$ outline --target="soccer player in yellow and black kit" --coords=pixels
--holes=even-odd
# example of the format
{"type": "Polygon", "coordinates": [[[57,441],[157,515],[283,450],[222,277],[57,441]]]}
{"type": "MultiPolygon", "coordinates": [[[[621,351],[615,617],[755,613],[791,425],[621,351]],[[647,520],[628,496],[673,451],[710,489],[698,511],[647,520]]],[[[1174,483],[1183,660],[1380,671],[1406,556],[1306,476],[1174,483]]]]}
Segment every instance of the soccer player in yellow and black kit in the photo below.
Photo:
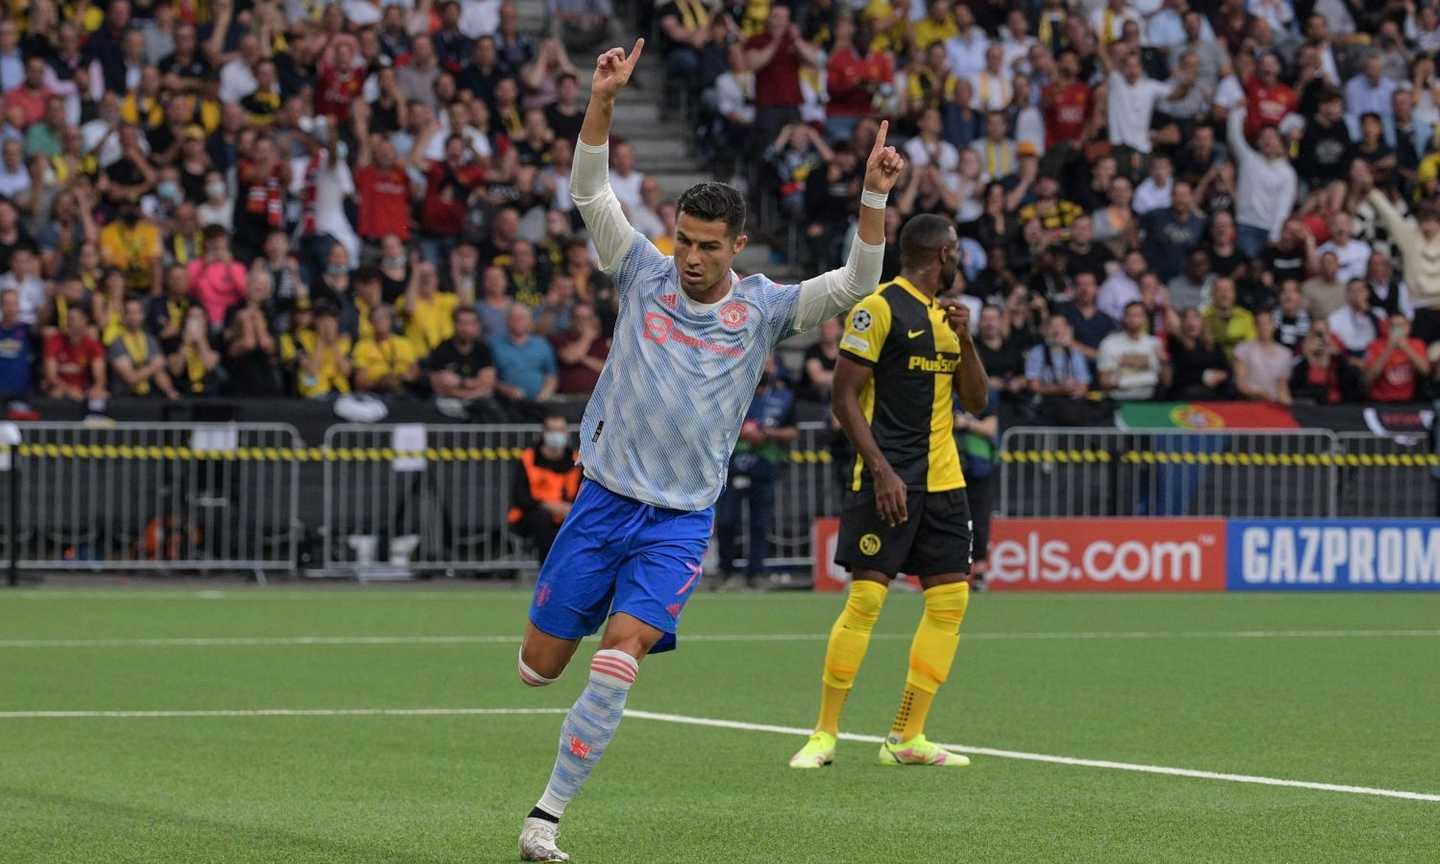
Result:
{"type": "Polygon", "coordinates": [[[924,611],[912,643],[906,685],[894,724],[878,755],[882,765],[964,766],[969,760],[928,741],[922,733],[931,702],[950,671],[968,601],[971,554],[971,523],[952,425],[954,391],[967,411],[979,414],[988,399],[988,379],[968,331],[968,308],[937,301],[937,295],[952,284],[961,251],[953,222],[936,215],[912,217],[901,232],[901,275],[855,306],[848,319],[835,372],[833,412],[858,452],[837,545],[836,562],[850,569],[852,581],[846,605],[830,633],[822,677],[821,709],[814,734],[789,763],[796,768],[820,767],[833,761],[841,711],[861,664],[890,582],[900,571],[918,577],[924,589],[924,611]]]}

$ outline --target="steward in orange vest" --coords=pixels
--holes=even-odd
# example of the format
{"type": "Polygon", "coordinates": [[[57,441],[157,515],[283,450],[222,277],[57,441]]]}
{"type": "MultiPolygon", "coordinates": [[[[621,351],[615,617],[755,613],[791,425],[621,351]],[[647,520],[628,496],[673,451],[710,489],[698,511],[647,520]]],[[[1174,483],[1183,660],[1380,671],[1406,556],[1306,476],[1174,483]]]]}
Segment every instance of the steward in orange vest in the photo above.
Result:
{"type": "Polygon", "coordinates": [[[559,416],[547,416],[544,421],[540,443],[525,450],[515,467],[512,479],[511,502],[508,521],[513,531],[535,542],[538,560],[543,563],[566,516],[579,491],[581,472],[572,449],[566,420],[559,416]]]}

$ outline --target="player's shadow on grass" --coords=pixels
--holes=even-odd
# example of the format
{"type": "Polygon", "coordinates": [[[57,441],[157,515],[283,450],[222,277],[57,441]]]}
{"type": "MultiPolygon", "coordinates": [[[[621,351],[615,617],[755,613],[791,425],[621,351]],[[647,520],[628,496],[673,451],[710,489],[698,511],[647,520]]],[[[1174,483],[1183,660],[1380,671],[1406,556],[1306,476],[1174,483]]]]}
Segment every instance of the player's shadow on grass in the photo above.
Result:
{"type": "MultiPolygon", "coordinates": [[[[0,785],[0,802],[8,798],[22,802],[48,804],[73,810],[81,817],[100,814],[137,823],[140,830],[164,826],[190,835],[183,840],[176,838],[177,848],[171,851],[189,859],[196,842],[206,848],[205,860],[224,860],[223,849],[243,850],[244,860],[275,860],[276,853],[304,853],[334,864],[436,864],[444,859],[423,857],[389,848],[348,843],[292,832],[246,825],[238,825],[207,818],[119,803],[0,785]],[[256,849],[256,843],[266,843],[271,848],[256,849]]],[[[128,858],[143,841],[126,840],[128,858]]],[[[11,809],[0,803],[0,813],[11,809]]],[[[494,860],[512,861],[514,855],[494,860]]],[[[479,860],[466,855],[465,862],[479,860]]],[[[114,842],[112,837],[97,842],[114,842]]],[[[163,856],[167,850],[157,849],[163,856]]]]}

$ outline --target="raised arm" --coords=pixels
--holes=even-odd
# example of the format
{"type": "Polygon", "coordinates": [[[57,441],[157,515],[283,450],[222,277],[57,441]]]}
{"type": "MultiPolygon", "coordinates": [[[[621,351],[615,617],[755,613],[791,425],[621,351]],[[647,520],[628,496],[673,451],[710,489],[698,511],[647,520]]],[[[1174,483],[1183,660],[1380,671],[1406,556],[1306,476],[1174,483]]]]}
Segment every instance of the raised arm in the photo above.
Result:
{"type": "Polygon", "coordinates": [[[858,229],[845,266],[802,282],[794,328],[798,332],[810,329],[846,310],[875,290],[883,267],[885,206],[888,197],[904,168],[904,159],[886,141],[889,121],[882,121],[868,161],[863,187],[858,229]]]}
{"type": "Polygon", "coordinates": [[[1232,150],[1237,154],[1237,162],[1256,158],[1258,154],[1254,151],[1245,138],[1244,127],[1247,111],[1243,108],[1238,108],[1230,112],[1227,122],[1227,138],[1232,150]]]}
{"type": "Polygon", "coordinates": [[[637,39],[628,56],[623,49],[614,48],[599,56],[592,79],[591,93],[573,160],[570,194],[586,225],[599,255],[602,270],[611,273],[632,245],[636,235],[609,183],[608,140],[616,95],[628,82],[643,49],[644,38],[637,39]]]}
{"type": "Polygon", "coordinates": [[[1366,196],[1366,200],[1372,205],[1388,232],[1398,238],[1403,237],[1410,239],[1412,235],[1417,233],[1413,224],[1403,215],[1399,211],[1381,190],[1372,188],[1366,196]]]}

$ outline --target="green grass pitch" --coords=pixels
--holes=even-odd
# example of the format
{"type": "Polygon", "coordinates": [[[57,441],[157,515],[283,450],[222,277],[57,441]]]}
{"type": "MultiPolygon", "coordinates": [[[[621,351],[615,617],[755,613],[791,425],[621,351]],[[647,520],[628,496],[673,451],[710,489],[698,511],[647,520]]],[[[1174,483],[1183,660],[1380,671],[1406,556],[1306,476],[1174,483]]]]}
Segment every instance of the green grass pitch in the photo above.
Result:
{"type": "MultiPolygon", "coordinates": [[[[154,710],[567,708],[582,685],[587,647],[561,683],[539,692],[520,685],[514,674],[516,642],[529,597],[515,591],[345,587],[211,592],[38,590],[0,593],[0,862],[299,862],[401,864],[513,862],[519,822],[544,787],[561,718],[554,714],[357,716],[17,717],[40,711],[154,710]],[[400,637],[301,644],[291,637],[400,637]]],[[[931,738],[961,745],[1425,793],[1440,793],[1440,596],[1326,595],[1048,596],[980,595],[971,603],[954,672],[931,714],[931,738]]],[[[874,744],[843,742],[834,768],[793,772],[784,763],[802,739],[771,732],[695,726],[631,717],[565,819],[561,839],[579,864],[635,862],[1137,862],[1440,862],[1440,803],[976,756],[967,770],[890,769],[876,765],[874,744]]],[[[631,709],[802,728],[813,722],[824,636],[841,602],[837,596],[700,594],[686,611],[679,651],[644,662],[631,709]],[[806,636],[794,639],[708,640],[700,636],[806,636]]],[[[884,734],[898,699],[919,600],[893,592],[845,713],[847,732],[884,734]]]]}

